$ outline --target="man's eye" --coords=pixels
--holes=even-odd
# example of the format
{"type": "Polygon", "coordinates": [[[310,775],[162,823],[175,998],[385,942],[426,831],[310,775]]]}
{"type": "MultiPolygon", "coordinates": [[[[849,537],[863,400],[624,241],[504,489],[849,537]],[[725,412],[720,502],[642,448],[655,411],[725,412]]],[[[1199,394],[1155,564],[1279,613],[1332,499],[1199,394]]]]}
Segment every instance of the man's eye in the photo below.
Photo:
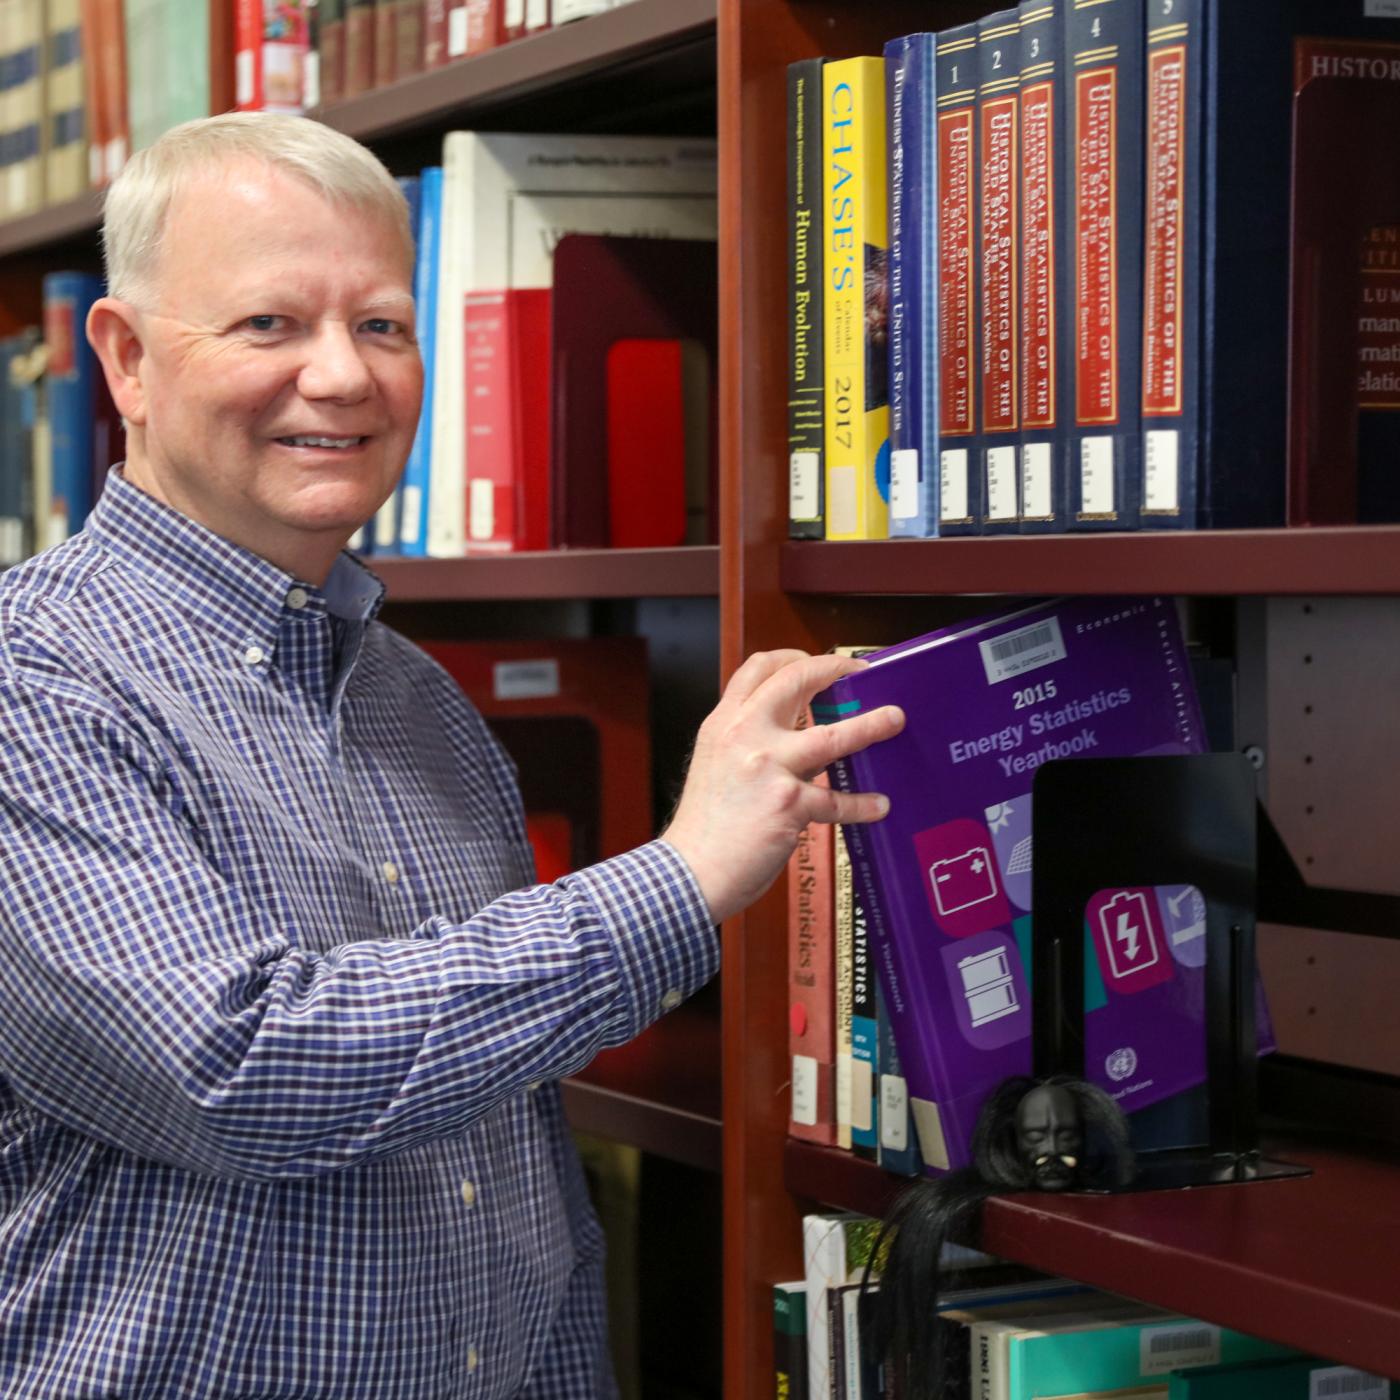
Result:
{"type": "Polygon", "coordinates": [[[386,318],[371,318],[363,323],[363,328],[369,333],[375,335],[389,335],[401,332],[404,328],[399,322],[386,318]]]}
{"type": "Polygon", "coordinates": [[[270,332],[278,329],[284,318],[273,314],[260,314],[246,318],[245,324],[249,329],[259,332],[270,332]]]}

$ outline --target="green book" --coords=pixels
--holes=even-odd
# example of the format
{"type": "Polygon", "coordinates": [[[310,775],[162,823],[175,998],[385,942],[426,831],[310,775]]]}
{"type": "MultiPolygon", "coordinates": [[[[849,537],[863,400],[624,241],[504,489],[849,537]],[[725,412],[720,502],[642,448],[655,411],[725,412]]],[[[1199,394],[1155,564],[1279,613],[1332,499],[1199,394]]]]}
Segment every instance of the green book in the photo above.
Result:
{"type": "Polygon", "coordinates": [[[775,1284],[773,1290],[774,1312],[774,1328],[775,1400],[808,1400],[806,1281],[775,1284]]]}
{"type": "Polygon", "coordinates": [[[1173,1372],[1169,1379],[1168,1400],[1396,1400],[1400,1395],[1400,1384],[1359,1370],[1315,1358],[1303,1357],[1200,1367],[1173,1372]]]}

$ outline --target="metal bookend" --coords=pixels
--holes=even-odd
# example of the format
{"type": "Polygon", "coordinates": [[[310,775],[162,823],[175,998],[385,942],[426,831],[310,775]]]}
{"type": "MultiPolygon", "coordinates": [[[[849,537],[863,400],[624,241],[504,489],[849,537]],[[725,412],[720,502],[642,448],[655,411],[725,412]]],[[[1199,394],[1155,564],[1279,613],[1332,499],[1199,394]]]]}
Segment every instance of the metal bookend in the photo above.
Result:
{"type": "Polygon", "coordinates": [[[1242,754],[1049,761],[1036,772],[1033,789],[1033,860],[1032,1005],[1034,1074],[1085,1076],[1085,910],[1098,891],[1188,885],[1200,890],[1205,906],[1205,1018],[1208,1142],[1138,1153],[1138,1175],[1128,1191],[1226,1183],[1307,1174],[1308,1169],[1263,1158],[1258,1146],[1258,1092],[1255,990],[1255,928],[1258,878],[1259,814],[1254,768],[1242,754]]]}

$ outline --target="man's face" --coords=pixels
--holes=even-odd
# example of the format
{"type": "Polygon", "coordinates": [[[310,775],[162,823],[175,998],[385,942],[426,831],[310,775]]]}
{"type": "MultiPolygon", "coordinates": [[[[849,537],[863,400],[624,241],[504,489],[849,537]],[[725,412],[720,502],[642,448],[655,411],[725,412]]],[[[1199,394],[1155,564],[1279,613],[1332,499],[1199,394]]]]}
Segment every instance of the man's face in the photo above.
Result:
{"type": "Polygon", "coordinates": [[[139,312],[141,349],[137,411],[130,413],[128,479],[216,532],[291,571],[318,583],[351,533],[369,519],[393,490],[411,447],[421,399],[422,368],[414,334],[411,253],[387,217],[333,205],[295,179],[255,162],[238,162],[199,179],[173,201],[152,289],[139,312]]]}
{"type": "Polygon", "coordinates": [[[1018,1147],[1037,1188],[1048,1191],[1069,1190],[1074,1184],[1083,1152],[1083,1130],[1074,1096],[1060,1085],[1034,1087],[1023,1098],[1017,1108],[1016,1125],[1018,1147]]]}

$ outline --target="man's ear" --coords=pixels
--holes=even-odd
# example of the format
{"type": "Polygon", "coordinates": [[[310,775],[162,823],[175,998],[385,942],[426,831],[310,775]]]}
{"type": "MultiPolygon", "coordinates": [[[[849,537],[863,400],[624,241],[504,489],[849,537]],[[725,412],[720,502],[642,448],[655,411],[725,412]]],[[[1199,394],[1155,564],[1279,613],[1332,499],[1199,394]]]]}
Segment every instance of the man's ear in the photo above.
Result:
{"type": "Polygon", "coordinates": [[[122,418],[129,424],[144,426],[146,411],[146,398],[140,370],[145,356],[140,311],[129,303],[110,296],[104,296],[92,304],[86,323],[87,337],[99,359],[114,402],[122,418]]]}

